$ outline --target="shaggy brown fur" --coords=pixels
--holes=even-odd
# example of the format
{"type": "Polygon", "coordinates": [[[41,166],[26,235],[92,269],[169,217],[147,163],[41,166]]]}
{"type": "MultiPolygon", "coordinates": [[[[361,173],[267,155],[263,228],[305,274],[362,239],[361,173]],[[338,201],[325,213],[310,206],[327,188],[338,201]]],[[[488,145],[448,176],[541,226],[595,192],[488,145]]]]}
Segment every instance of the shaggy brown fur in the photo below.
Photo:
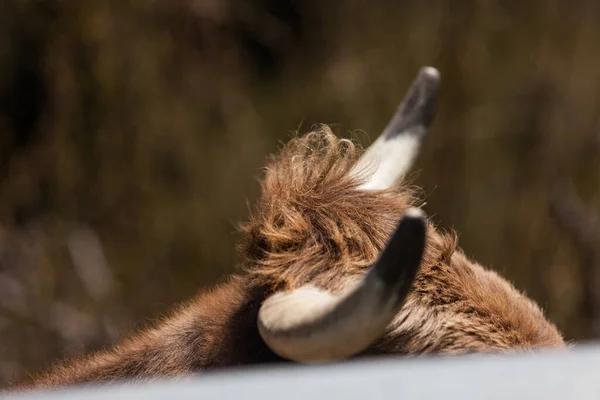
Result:
{"type": "MultiPolygon", "coordinates": [[[[161,376],[179,376],[190,372],[235,365],[281,361],[262,341],[256,328],[256,316],[262,301],[275,290],[296,288],[307,283],[336,292],[364,274],[377,258],[404,211],[416,203],[411,191],[404,185],[385,191],[358,191],[361,182],[348,175],[359,153],[351,142],[336,138],[326,126],[317,131],[292,140],[268,163],[261,198],[249,222],[244,226],[245,236],[241,247],[245,260],[243,272],[215,290],[201,295],[155,327],[111,349],[59,366],[35,379],[30,386],[40,387],[130,378],[143,379],[161,376]]],[[[441,233],[428,223],[425,255],[411,294],[384,336],[364,354],[411,354],[440,353],[453,354],[476,352],[527,350],[539,347],[564,347],[563,338],[537,306],[496,274],[467,259],[457,247],[456,236],[441,233]]]]}

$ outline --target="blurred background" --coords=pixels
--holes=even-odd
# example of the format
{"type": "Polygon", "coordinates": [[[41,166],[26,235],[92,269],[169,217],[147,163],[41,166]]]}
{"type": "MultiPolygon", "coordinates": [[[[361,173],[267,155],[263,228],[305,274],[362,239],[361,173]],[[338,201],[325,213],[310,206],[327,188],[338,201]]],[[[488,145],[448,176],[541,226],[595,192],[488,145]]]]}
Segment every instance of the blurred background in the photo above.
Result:
{"type": "Polygon", "coordinates": [[[458,230],[461,245],[469,256],[500,272],[542,305],[570,341],[600,338],[600,89],[600,3],[593,0],[388,1],[222,0],[3,0],[0,6],[0,385],[60,358],[105,345],[161,316],[173,305],[235,270],[237,229],[258,194],[258,180],[265,158],[296,130],[308,131],[315,122],[331,123],[336,133],[368,145],[385,125],[422,65],[433,65],[442,72],[439,113],[417,163],[414,178],[427,201],[426,210],[442,228],[458,230]]]}

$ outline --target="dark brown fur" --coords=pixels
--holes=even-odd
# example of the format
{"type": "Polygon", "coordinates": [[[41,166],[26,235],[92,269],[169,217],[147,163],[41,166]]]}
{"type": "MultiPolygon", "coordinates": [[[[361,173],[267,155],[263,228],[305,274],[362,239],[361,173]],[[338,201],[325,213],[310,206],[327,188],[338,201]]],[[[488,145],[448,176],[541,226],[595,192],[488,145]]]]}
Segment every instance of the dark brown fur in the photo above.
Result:
{"type": "MultiPolygon", "coordinates": [[[[256,325],[257,312],[263,300],[275,290],[296,288],[307,283],[336,292],[366,272],[377,258],[404,211],[415,204],[415,198],[404,184],[391,190],[375,192],[357,190],[361,182],[348,176],[359,152],[351,142],[336,138],[326,126],[317,131],[292,140],[267,165],[261,198],[250,220],[244,227],[245,236],[241,248],[245,259],[244,271],[213,291],[202,294],[161,323],[111,349],[56,367],[24,387],[43,387],[129,378],[144,379],[162,376],[178,376],[213,368],[282,360],[270,351],[260,338],[256,325]]],[[[526,350],[542,347],[563,347],[564,343],[557,329],[546,320],[540,308],[494,273],[467,259],[458,247],[455,235],[441,233],[429,223],[425,255],[413,289],[404,306],[384,336],[364,354],[418,354],[434,353],[457,354],[471,352],[526,350]]]]}

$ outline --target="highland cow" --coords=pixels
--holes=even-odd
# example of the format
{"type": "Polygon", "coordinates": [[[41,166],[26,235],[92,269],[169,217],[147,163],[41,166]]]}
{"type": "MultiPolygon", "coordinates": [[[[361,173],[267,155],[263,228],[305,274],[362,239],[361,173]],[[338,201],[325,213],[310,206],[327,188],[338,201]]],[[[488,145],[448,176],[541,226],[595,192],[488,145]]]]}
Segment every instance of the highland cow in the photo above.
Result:
{"type": "Polygon", "coordinates": [[[437,230],[420,209],[418,201],[403,179],[411,166],[435,113],[440,74],[435,68],[423,67],[384,133],[363,153],[350,140],[338,139],[327,126],[290,141],[277,155],[269,160],[262,186],[262,195],[243,231],[243,270],[222,285],[204,293],[172,312],[171,316],[112,348],[55,366],[21,387],[38,388],[66,385],[177,376],[223,367],[273,362],[325,362],[375,354],[385,355],[461,354],[477,352],[523,351],[545,347],[565,347],[564,341],[555,326],[547,320],[539,307],[497,274],[468,259],[457,246],[456,235],[437,230]]]}

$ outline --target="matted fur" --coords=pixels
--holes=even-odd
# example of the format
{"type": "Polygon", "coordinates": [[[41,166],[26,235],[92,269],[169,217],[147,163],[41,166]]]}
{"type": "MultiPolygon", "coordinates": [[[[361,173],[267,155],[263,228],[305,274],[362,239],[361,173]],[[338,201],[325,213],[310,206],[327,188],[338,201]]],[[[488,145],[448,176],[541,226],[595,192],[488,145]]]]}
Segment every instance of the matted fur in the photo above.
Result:
{"type": "MultiPolygon", "coordinates": [[[[241,248],[244,259],[243,272],[212,291],[205,292],[174,312],[169,318],[113,348],[56,366],[23,387],[40,387],[123,379],[148,379],[154,377],[180,375],[219,367],[281,361],[265,344],[258,333],[256,318],[260,305],[275,290],[293,289],[308,283],[336,293],[364,274],[377,258],[406,209],[416,205],[416,198],[404,183],[385,191],[359,191],[362,180],[348,175],[361,150],[348,140],[339,139],[324,125],[319,130],[293,139],[268,163],[262,187],[262,196],[244,230],[241,248]]],[[[363,354],[404,354],[417,355],[431,353],[457,354],[471,352],[527,350],[539,347],[564,347],[563,339],[555,327],[547,321],[539,307],[496,274],[469,260],[457,246],[456,235],[441,233],[428,221],[425,252],[421,266],[407,300],[383,337],[363,354]]]]}

